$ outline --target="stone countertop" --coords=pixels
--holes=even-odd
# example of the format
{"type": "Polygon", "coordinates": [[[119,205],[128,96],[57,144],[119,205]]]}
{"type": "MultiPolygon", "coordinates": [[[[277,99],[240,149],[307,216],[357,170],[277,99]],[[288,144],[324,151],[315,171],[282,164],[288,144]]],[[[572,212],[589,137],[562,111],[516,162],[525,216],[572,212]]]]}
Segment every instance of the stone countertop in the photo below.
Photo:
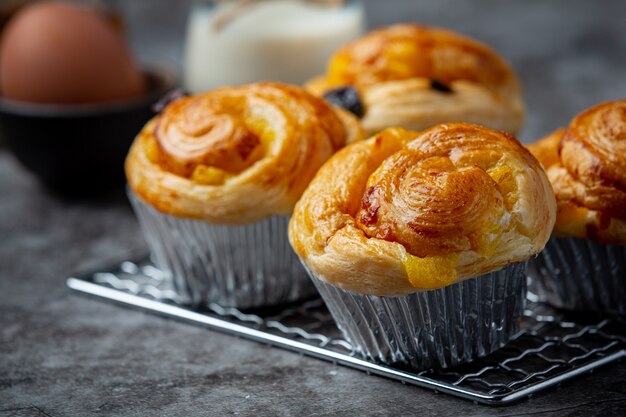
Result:
{"type": "MultiPolygon", "coordinates": [[[[0,416],[157,415],[434,415],[624,415],[626,408],[626,363],[614,364],[515,405],[497,408],[482,406],[293,353],[73,294],[65,286],[65,277],[99,259],[122,256],[144,245],[136,220],[121,192],[86,201],[66,200],[46,191],[7,153],[0,150],[0,416]]],[[[622,25],[626,4],[622,1],[526,1],[420,2],[398,0],[387,2],[367,1],[370,25],[377,26],[399,20],[414,20],[458,29],[488,42],[505,55],[517,69],[525,87],[529,117],[522,139],[530,140],[564,123],[583,108],[604,100],[626,97],[626,25],[622,25]]],[[[127,1],[133,44],[147,59],[177,61],[180,50],[172,40],[182,36],[184,19],[175,20],[165,31],[155,31],[148,22],[163,24],[163,2],[127,1]],[[146,34],[166,35],[172,32],[159,50],[146,34]]]]}

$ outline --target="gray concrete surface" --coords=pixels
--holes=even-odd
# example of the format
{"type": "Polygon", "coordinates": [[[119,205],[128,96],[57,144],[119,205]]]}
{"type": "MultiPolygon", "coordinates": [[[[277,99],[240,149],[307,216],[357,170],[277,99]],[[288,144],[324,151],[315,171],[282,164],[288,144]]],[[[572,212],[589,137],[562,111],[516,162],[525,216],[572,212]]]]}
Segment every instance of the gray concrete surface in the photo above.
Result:
{"type": "MultiPolygon", "coordinates": [[[[466,415],[470,416],[565,415],[624,415],[626,411],[626,365],[621,362],[510,407],[490,408],[358,372],[313,359],[72,294],[64,286],[65,277],[81,267],[104,258],[120,256],[144,244],[136,222],[122,193],[87,201],[67,201],[47,192],[6,152],[0,150],[0,416],[165,415],[277,415],[284,416],[329,415],[466,415]]],[[[529,115],[522,138],[528,141],[566,122],[577,112],[602,100],[626,97],[626,1],[540,1],[536,0],[426,1],[371,1],[366,2],[372,27],[406,19],[455,28],[490,43],[512,62],[524,83],[529,115]]],[[[167,1],[135,0],[121,3],[128,13],[132,43],[145,62],[164,62],[179,67],[186,14],[167,1]]]]}

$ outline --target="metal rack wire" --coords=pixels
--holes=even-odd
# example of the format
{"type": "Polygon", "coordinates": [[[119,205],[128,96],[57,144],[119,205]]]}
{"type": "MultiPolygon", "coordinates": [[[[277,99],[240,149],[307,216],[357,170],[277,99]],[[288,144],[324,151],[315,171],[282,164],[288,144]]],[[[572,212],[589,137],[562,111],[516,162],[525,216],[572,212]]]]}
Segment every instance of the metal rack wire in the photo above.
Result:
{"type": "Polygon", "coordinates": [[[140,262],[126,261],[112,268],[69,278],[66,283],[71,289],[146,310],[302,353],[400,381],[486,404],[495,405],[509,404],[556,385],[564,381],[626,356],[626,321],[617,317],[604,317],[589,315],[565,315],[537,302],[531,292],[521,330],[507,346],[488,356],[469,363],[445,370],[418,371],[376,364],[357,357],[348,342],[343,339],[321,299],[313,299],[297,305],[243,312],[236,309],[212,305],[201,311],[190,309],[178,304],[176,294],[167,287],[164,274],[145,260],[140,262]]]}

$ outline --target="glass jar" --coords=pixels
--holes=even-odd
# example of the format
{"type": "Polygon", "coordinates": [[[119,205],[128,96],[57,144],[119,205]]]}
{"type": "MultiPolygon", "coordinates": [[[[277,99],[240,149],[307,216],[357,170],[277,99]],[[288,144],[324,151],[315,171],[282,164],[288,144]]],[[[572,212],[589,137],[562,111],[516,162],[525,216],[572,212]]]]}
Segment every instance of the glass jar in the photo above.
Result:
{"type": "Polygon", "coordinates": [[[346,0],[205,0],[195,2],[189,16],[186,42],[185,87],[189,92],[195,93],[226,85],[234,85],[263,80],[279,81],[294,84],[301,84],[311,78],[324,72],[327,60],[335,49],[362,34],[364,29],[364,13],[361,1],[346,0]]]}

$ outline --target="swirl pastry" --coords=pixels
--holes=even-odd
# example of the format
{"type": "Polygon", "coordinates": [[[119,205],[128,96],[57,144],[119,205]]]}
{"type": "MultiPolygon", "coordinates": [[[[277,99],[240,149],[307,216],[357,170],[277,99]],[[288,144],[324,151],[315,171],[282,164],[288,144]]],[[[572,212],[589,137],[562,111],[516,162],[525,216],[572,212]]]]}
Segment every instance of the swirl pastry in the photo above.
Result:
{"type": "Polygon", "coordinates": [[[420,134],[399,129],[391,129],[340,151],[323,166],[297,205],[290,224],[290,240],[296,252],[311,270],[325,282],[353,292],[383,296],[403,295],[420,290],[436,289],[464,279],[481,275],[512,263],[522,261],[541,251],[550,234],[555,216],[554,198],[547,178],[536,159],[513,138],[503,133],[472,125],[459,123],[439,125],[420,134]]]}
{"type": "Polygon", "coordinates": [[[294,205],[317,170],[337,149],[361,137],[361,132],[355,117],[340,109],[334,108],[317,98],[296,87],[273,83],[261,83],[235,87],[227,87],[196,96],[181,98],[172,103],[140,132],[130,151],[126,163],[127,180],[133,191],[163,213],[220,224],[238,224],[255,222],[276,214],[290,214],[294,205]]]}
{"type": "Polygon", "coordinates": [[[505,344],[518,329],[526,292],[526,260],[543,248],[554,222],[555,202],[547,177],[533,156],[511,136],[476,125],[456,123],[440,125],[420,133],[393,128],[341,150],[322,167],[296,206],[289,227],[290,242],[303,262],[343,334],[362,355],[384,363],[402,362],[417,368],[453,366],[492,352],[505,344]]]}
{"type": "Polygon", "coordinates": [[[287,242],[287,226],[293,206],[322,163],[341,147],[359,138],[362,133],[355,117],[296,87],[273,83],[259,83],[235,87],[227,87],[195,96],[180,98],[172,102],[140,132],[128,155],[126,169],[130,191],[129,195],[156,264],[165,271],[180,302],[204,306],[211,303],[242,308],[257,307],[294,301],[315,294],[315,289],[287,242]]]}
{"type": "Polygon", "coordinates": [[[540,295],[547,301],[561,308],[626,313],[626,99],[598,105],[585,111],[574,118],[566,129],[559,129],[528,148],[545,166],[557,199],[557,217],[553,235],[543,253],[530,264],[530,273],[537,283],[540,295]]]}
{"type": "MultiPolygon", "coordinates": [[[[356,113],[362,113],[361,124],[370,135],[388,127],[398,126],[415,130],[423,130],[443,122],[468,122],[514,133],[519,130],[523,121],[524,109],[520,85],[513,71],[498,54],[485,45],[471,39],[443,29],[409,24],[398,24],[372,32],[338,50],[330,60],[326,75],[311,80],[305,87],[316,95],[324,95],[331,101],[341,103],[344,97],[353,95],[343,94],[346,88],[356,90],[361,98],[356,113]]],[[[345,106],[352,109],[356,106],[345,106]]]]}
{"type": "Polygon", "coordinates": [[[535,144],[529,146],[530,151],[545,165],[557,199],[558,213],[554,232],[556,236],[569,236],[597,241],[602,243],[626,245],[626,99],[598,105],[582,113],[574,118],[567,129],[559,129],[535,144]]]}

